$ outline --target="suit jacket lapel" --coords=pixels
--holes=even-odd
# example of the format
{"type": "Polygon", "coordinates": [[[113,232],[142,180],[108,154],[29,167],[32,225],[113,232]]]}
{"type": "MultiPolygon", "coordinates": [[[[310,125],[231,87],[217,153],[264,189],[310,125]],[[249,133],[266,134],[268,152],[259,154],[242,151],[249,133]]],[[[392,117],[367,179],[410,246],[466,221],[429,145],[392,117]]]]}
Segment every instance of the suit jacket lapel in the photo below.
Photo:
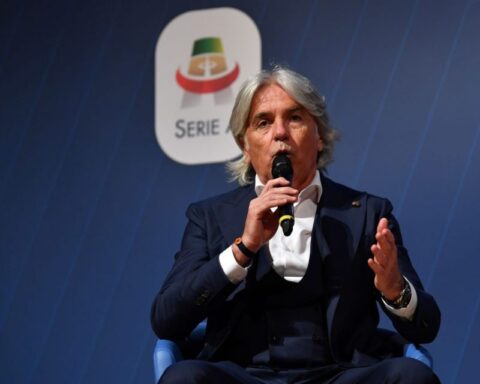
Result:
{"type": "Polygon", "coordinates": [[[319,207],[319,213],[317,210],[318,223],[329,247],[328,250],[338,244],[348,246],[349,256],[353,257],[363,233],[362,229],[364,224],[366,204],[365,197],[365,193],[356,191],[340,185],[334,182],[322,175],[322,182],[323,192],[319,207]]]}
{"type": "Polygon", "coordinates": [[[218,209],[215,213],[217,216],[217,222],[218,222],[224,238],[227,245],[231,244],[235,238],[242,235],[247,212],[250,201],[256,196],[254,190],[253,185],[239,189],[238,193],[228,199],[226,199],[220,203],[218,209]]]}
{"type": "Polygon", "coordinates": [[[324,287],[327,293],[326,310],[327,325],[330,336],[333,328],[338,305],[341,301],[342,293],[350,283],[349,275],[352,270],[352,266],[363,232],[366,204],[366,195],[335,183],[322,175],[323,194],[317,212],[315,227],[315,235],[312,240],[316,239],[323,263],[324,287]]]}

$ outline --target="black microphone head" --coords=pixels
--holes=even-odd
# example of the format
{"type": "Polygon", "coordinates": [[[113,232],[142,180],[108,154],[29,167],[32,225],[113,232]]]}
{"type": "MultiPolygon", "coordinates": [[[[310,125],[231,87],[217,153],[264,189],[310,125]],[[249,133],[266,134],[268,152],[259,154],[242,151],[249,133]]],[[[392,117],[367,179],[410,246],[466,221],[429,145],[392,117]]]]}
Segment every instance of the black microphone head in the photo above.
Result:
{"type": "Polygon", "coordinates": [[[285,236],[290,236],[291,232],[292,234],[294,224],[294,220],[293,216],[292,216],[280,221],[280,223],[279,223],[285,236]]]}
{"type": "MultiPolygon", "coordinates": [[[[274,178],[283,177],[291,183],[293,179],[293,169],[289,157],[284,153],[280,153],[273,159],[272,166],[272,177],[274,178]]],[[[289,236],[292,232],[294,224],[293,205],[290,203],[285,205],[278,207],[279,219],[279,224],[285,236],[289,236]]]]}
{"type": "Polygon", "coordinates": [[[289,157],[284,153],[279,153],[274,159],[272,165],[272,174],[273,178],[283,177],[292,183],[293,177],[293,169],[289,157]]]}

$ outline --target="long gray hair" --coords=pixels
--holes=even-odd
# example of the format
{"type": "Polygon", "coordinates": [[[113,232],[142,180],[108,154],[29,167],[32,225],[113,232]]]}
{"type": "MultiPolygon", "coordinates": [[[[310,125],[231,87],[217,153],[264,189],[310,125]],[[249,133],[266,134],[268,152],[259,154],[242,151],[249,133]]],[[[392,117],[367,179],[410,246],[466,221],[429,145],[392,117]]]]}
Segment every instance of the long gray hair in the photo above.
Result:
{"type": "MultiPolygon", "coordinates": [[[[319,135],[324,145],[323,149],[318,155],[318,168],[323,170],[333,157],[334,144],[338,137],[338,132],[330,126],[326,108],[325,98],[318,94],[311,82],[305,77],[291,70],[280,66],[277,66],[270,70],[264,70],[245,81],[237,95],[230,119],[229,127],[237,144],[243,151],[245,132],[249,123],[248,119],[253,98],[258,90],[263,86],[270,84],[277,84],[288,94],[308,111],[316,122],[319,135]]],[[[227,163],[227,169],[231,175],[233,180],[237,180],[240,185],[250,184],[254,181],[255,171],[243,154],[239,159],[227,163]]]]}

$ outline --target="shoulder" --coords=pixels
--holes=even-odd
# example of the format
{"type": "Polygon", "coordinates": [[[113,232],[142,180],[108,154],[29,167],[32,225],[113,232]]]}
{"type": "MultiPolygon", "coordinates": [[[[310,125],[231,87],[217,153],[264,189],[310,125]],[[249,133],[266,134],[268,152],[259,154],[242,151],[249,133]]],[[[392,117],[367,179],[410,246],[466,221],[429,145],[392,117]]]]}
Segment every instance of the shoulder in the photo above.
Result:
{"type": "Polygon", "coordinates": [[[375,195],[365,191],[360,191],[332,180],[322,174],[322,185],[326,199],[330,205],[334,205],[338,207],[345,207],[350,206],[354,208],[358,207],[362,205],[366,205],[367,210],[381,211],[390,210],[392,209],[392,205],[387,198],[375,195]]]}
{"type": "Polygon", "coordinates": [[[189,205],[188,211],[195,211],[199,210],[203,211],[208,210],[214,210],[224,205],[239,206],[249,202],[253,198],[255,194],[253,185],[244,186],[238,187],[230,191],[217,195],[195,202],[189,205]]]}

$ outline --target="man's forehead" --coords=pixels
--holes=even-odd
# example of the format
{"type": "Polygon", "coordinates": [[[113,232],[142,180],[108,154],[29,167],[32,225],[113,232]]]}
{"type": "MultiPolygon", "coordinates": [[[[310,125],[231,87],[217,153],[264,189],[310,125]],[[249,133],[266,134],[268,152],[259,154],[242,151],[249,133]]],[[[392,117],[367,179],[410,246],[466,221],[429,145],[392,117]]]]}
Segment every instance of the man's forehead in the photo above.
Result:
{"type": "Polygon", "coordinates": [[[270,84],[264,85],[258,88],[255,93],[252,101],[253,103],[257,102],[263,102],[272,100],[283,99],[291,99],[294,103],[295,101],[292,96],[278,84],[274,83],[275,84],[270,84]]]}
{"type": "MultiPolygon", "coordinates": [[[[251,114],[250,114],[252,119],[259,118],[272,115],[275,112],[271,110],[271,108],[265,106],[265,107],[260,106],[254,110],[252,108],[251,114]]],[[[285,114],[290,114],[298,112],[303,112],[308,113],[308,112],[305,108],[298,104],[297,104],[284,108],[279,112],[281,112],[285,114]]]]}
{"type": "Polygon", "coordinates": [[[289,111],[304,110],[306,109],[292,97],[282,88],[276,84],[269,84],[258,89],[252,100],[249,116],[252,117],[261,114],[269,113],[272,107],[278,107],[278,103],[281,103],[281,108],[289,111]]]}

